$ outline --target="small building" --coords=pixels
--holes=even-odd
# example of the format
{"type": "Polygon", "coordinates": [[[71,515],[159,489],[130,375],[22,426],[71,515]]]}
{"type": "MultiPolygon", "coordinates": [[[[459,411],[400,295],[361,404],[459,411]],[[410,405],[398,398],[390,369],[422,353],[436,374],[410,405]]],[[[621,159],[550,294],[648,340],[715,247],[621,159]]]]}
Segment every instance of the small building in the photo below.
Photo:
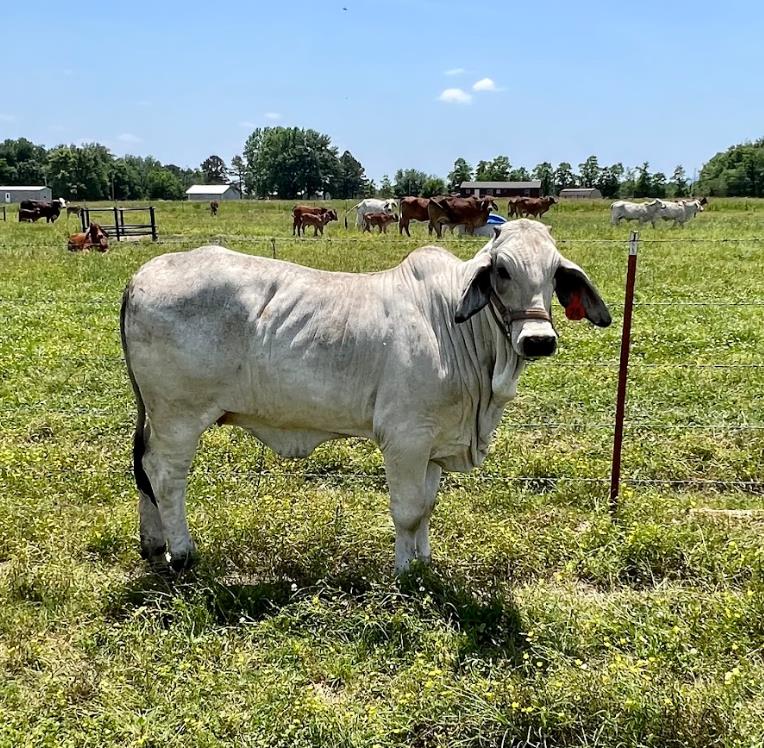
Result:
{"type": "Polygon", "coordinates": [[[566,188],[561,190],[559,194],[559,198],[564,199],[602,199],[602,194],[597,188],[587,187],[578,187],[574,188],[566,188]]]}
{"type": "Polygon", "coordinates": [[[186,190],[186,195],[188,200],[196,201],[231,200],[238,200],[242,197],[238,188],[234,185],[230,184],[224,185],[193,185],[186,190]]]}
{"type": "Polygon", "coordinates": [[[532,181],[488,181],[462,182],[459,189],[460,196],[465,197],[473,195],[479,197],[490,195],[496,197],[510,197],[514,196],[535,197],[541,197],[541,180],[534,180],[532,181]]]}
{"type": "Polygon", "coordinates": [[[24,200],[30,200],[51,201],[52,197],[52,192],[51,188],[44,186],[0,186],[0,202],[5,204],[18,203],[24,200]]]}

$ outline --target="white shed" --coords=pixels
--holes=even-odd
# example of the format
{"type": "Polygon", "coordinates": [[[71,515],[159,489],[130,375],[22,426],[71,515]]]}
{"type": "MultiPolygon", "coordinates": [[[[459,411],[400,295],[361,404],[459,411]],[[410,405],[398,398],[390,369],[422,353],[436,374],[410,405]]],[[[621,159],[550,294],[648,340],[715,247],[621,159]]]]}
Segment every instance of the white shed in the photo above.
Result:
{"type": "Polygon", "coordinates": [[[52,198],[52,192],[51,188],[44,186],[0,186],[0,202],[6,204],[15,203],[19,203],[24,200],[31,200],[50,201],[52,198]]]}
{"type": "Polygon", "coordinates": [[[186,195],[188,200],[198,201],[229,200],[236,200],[241,199],[241,194],[235,185],[229,184],[227,185],[193,185],[186,190],[186,195]]]}

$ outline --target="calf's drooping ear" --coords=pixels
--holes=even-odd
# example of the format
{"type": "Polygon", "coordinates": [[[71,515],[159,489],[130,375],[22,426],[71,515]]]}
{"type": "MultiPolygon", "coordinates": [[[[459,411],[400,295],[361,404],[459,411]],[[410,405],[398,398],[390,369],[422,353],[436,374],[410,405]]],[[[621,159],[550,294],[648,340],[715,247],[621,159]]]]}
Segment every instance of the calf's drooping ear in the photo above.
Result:
{"type": "Polygon", "coordinates": [[[491,284],[492,256],[488,251],[482,251],[464,264],[463,283],[459,300],[455,313],[455,322],[461,323],[467,320],[489,303],[491,294],[491,284]]]}
{"type": "Polygon", "coordinates": [[[563,257],[555,274],[555,291],[560,302],[565,309],[566,317],[573,320],[578,320],[586,318],[595,325],[602,327],[610,326],[612,320],[608,309],[597,290],[580,267],[563,257]]]}

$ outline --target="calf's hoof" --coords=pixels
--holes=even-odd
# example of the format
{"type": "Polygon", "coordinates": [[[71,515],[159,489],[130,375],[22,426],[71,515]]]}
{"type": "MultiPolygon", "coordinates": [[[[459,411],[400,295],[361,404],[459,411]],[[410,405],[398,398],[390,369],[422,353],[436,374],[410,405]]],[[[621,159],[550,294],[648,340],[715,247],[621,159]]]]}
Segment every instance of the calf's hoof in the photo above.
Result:
{"type": "Polygon", "coordinates": [[[195,548],[188,551],[176,554],[171,554],[170,559],[170,566],[177,574],[190,569],[196,564],[198,554],[197,554],[195,548]]]}

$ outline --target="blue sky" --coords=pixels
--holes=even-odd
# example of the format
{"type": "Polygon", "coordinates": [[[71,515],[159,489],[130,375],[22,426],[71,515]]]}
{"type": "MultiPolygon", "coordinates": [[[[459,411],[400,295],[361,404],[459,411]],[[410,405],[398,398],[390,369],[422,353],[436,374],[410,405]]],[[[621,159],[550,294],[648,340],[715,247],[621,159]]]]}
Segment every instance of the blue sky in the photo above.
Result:
{"type": "Polygon", "coordinates": [[[44,1],[8,4],[1,15],[0,138],[24,136],[47,145],[97,140],[118,154],[135,153],[193,167],[213,152],[229,161],[255,126],[298,125],[328,133],[340,149],[349,148],[374,179],[408,166],[445,176],[457,155],[472,163],[506,153],[513,164],[531,167],[542,160],[579,162],[594,152],[602,165],[618,161],[631,166],[648,159],[652,169],[669,173],[681,162],[690,175],[715,153],[738,141],[764,136],[764,55],[761,38],[764,21],[764,3],[691,1],[486,3],[424,0],[347,0],[272,2],[225,0],[218,3],[131,0],[128,4],[79,0],[75,5],[44,1]]]}

